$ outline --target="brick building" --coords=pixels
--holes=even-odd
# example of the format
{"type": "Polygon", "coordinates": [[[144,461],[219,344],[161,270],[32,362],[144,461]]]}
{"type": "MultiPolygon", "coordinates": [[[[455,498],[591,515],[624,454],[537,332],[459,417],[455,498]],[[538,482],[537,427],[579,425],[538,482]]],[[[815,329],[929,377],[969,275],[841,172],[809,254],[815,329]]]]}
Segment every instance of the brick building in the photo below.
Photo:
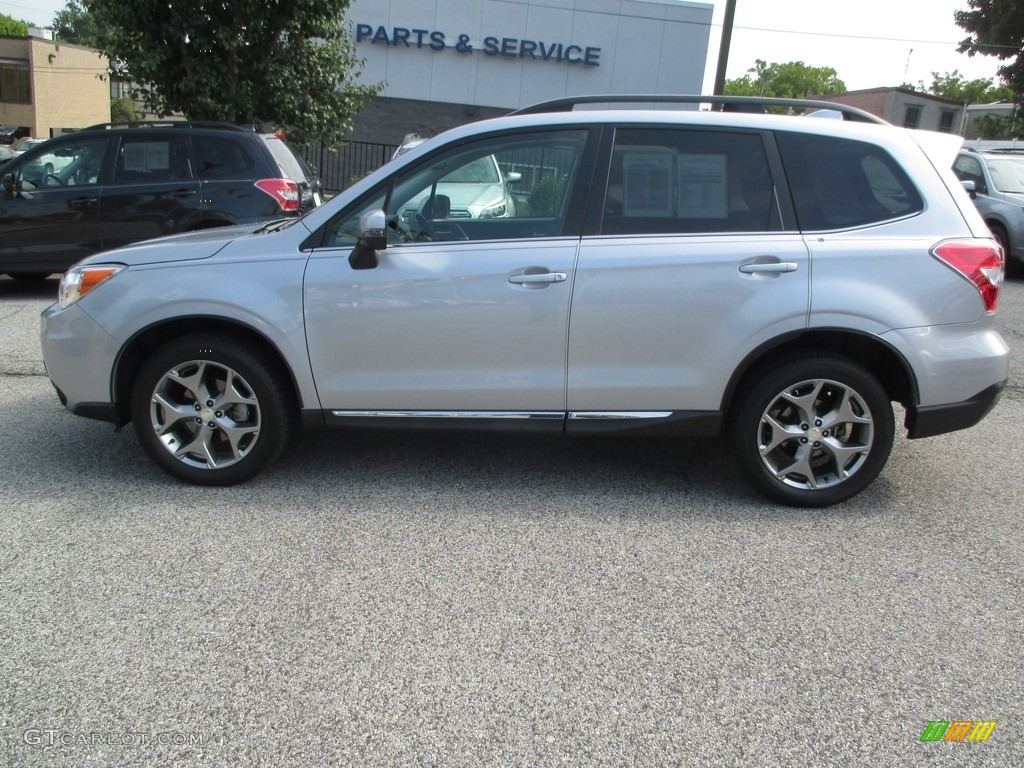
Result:
{"type": "Polygon", "coordinates": [[[916,128],[954,134],[961,134],[966,104],[946,99],[903,87],[880,87],[836,94],[813,96],[809,97],[822,99],[858,108],[882,118],[890,123],[908,128],[916,128]]]}
{"type": "Polygon", "coordinates": [[[107,79],[108,58],[100,52],[89,48],[57,42],[40,37],[0,37],[0,123],[28,128],[30,136],[46,138],[67,130],[110,121],[110,97],[107,79]]]}

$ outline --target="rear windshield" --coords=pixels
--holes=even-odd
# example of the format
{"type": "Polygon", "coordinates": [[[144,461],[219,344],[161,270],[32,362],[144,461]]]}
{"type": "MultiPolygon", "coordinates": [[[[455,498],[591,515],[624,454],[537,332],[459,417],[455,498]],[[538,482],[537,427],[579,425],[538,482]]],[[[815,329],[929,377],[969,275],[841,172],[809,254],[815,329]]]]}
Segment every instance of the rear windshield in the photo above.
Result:
{"type": "Polygon", "coordinates": [[[872,144],[840,138],[792,133],[778,133],[777,138],[783,157],[800,228],[805,231],[842,229],[882,222],[915,214],[923,210],[923,200],[905,172],[887,152],[872,144]]]}
{"type": "Polygon", "coordinates": [[[262,137],[265,143],[284,174],[289,178],[300,183],[306,181],[306,175],[296,156],[287,144],[276,136],[268,135],[262,137]]]}

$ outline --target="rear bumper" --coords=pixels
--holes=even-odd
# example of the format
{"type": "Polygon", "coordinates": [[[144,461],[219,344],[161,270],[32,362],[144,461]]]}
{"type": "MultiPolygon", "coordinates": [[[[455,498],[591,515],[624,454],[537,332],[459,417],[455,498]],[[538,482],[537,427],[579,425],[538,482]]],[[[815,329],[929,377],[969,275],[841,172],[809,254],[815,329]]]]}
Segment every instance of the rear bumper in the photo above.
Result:
{"type": "Polygon", "coordinates": [[[912,439],[929,437],[972,427],[988,414],[998,401],[1006,384],[1005,380],[985,389],[968,399],[960,402],[914,408],[907,411],[905,425],[908,430],[908,438],[912,439]]]}

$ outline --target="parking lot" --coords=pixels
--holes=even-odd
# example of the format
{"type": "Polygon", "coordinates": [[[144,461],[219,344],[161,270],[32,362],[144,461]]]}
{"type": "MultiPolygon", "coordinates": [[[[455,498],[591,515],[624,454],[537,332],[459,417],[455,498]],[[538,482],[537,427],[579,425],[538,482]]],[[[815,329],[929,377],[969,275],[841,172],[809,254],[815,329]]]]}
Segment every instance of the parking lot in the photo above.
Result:
{"type": "Polygon", "coordinates": [[[1010,386],[990,416],[974,429],[921,441],[897,440],[890,463],[872,487],[848,503],[820,511],[771,506],[746,487],[722,445],[703,442],[344,432],[306,433],[271,471],[241,487],[202,490],[172,481],[146,459],[131,432],[65,414],[42,370],[37,316],[55,292],[56,280],[29,286],[0,280],[0,580],[0,700],[5,766],[499,766],[1024,765],[1024,477],[1020,439],[1024,432],[1024,280],[1004,285],[999,318],[1014,356],[1010,386]],[[930,721],[998,721],[987,742],[923,742],[920,737],[930,721]]]}

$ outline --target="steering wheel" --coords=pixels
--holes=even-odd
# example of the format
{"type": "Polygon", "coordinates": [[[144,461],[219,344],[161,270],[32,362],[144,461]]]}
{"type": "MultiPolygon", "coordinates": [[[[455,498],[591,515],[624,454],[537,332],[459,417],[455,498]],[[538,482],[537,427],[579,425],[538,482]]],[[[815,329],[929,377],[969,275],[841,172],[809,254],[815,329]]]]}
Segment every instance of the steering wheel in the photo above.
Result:
{"type": "Polygon", "coordinates": [[[44,178],[44,186],[65,186],[64,182],[56,175],[53,173],[47,173],[44,178]]]}
{"type": "Polygon", "coordinates": [[[414,216],[414,223],[419,233],[416,238],[418,241],[437,241],[440,239],[429,220],[421,213],[417,212],[414,216]]]}

